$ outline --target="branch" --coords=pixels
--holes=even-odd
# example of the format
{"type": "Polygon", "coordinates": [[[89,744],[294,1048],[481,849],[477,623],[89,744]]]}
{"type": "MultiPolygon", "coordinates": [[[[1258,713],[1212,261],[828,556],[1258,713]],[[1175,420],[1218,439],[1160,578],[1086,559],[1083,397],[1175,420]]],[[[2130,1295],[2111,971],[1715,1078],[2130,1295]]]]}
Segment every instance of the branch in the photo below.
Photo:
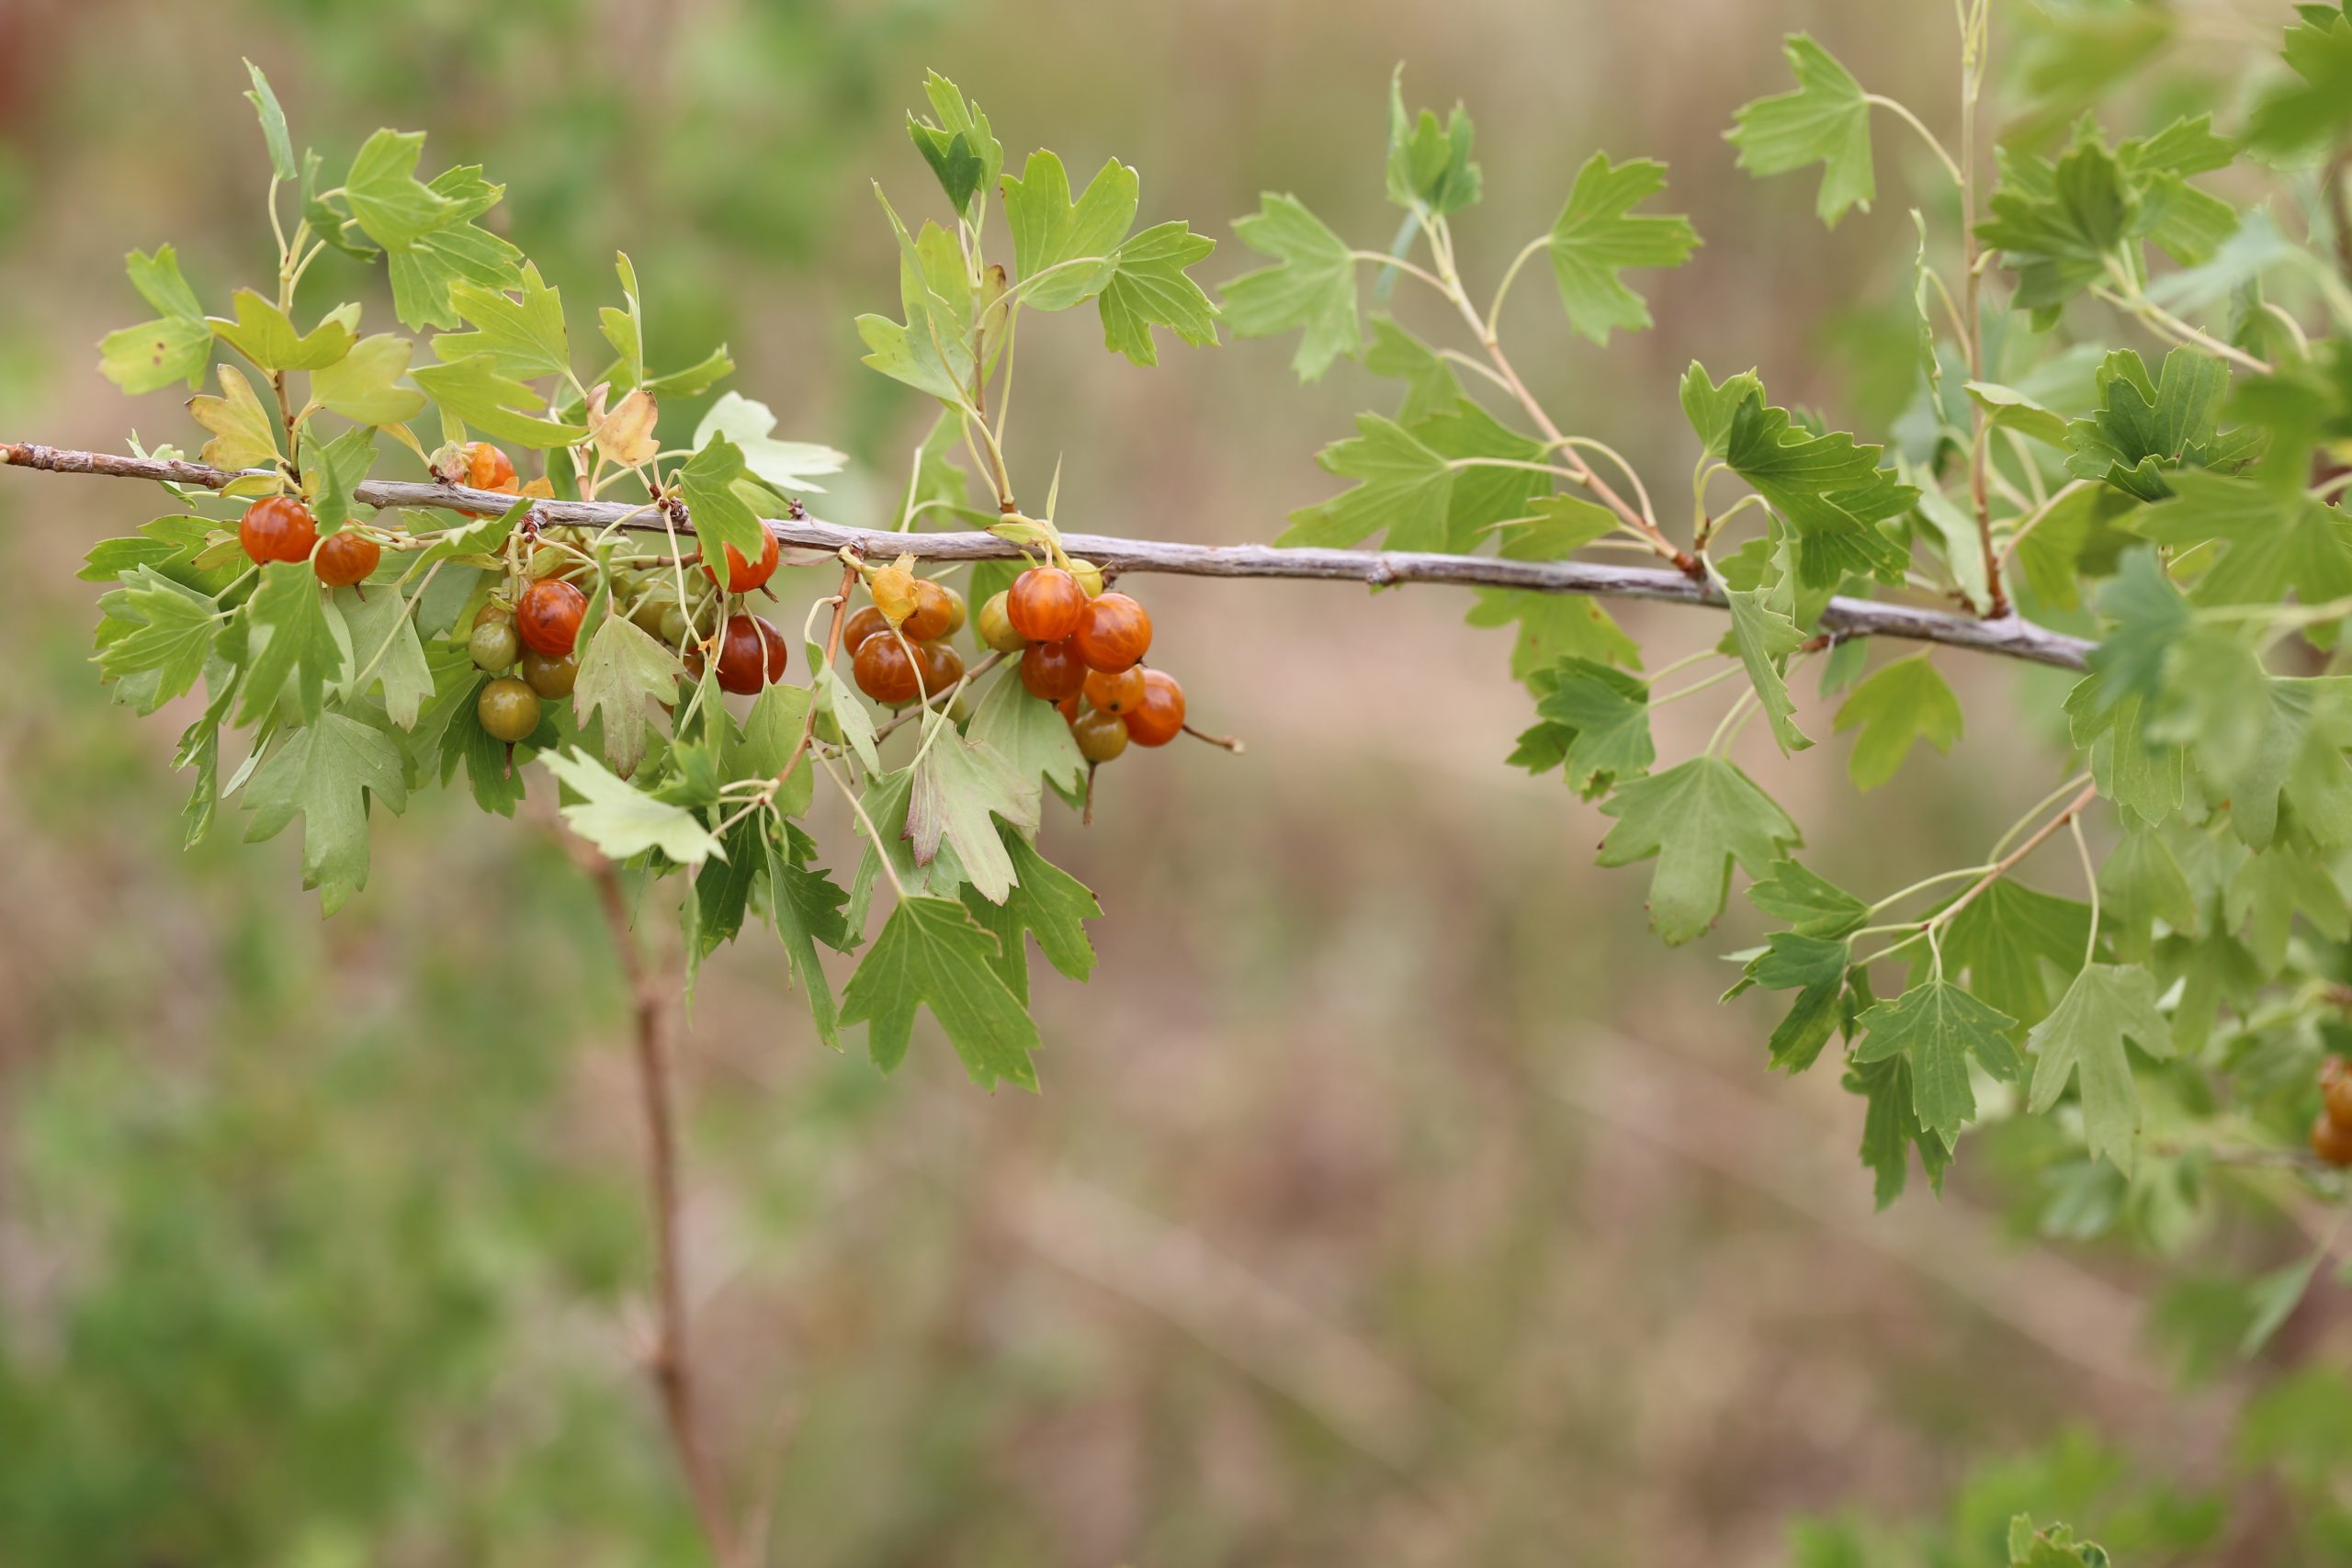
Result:
{"type": "Polygon", "coordinates": [[[748,1562],[720,1482],[702,1445],[695,1419],[695,1392],[690,1359],[679,1219],[680,1201],[669,1045],[673,986],[648,962],[637,941],[616,868],[607,857],[568,834],[560,834],[565,849],[591,879],[631,993],[639,1085],[648,1131],[648,1174],[655,1243],[657,1328],[650,1364],[667,1424],[707,1546],[717,1568],[741,1568],[748,1562]]]}
{"type": "MultiPolygon", "coordinates": [[[[1576,560],[1544,562],[1442,553],[1282,547],[1261,545],[1209,546],[1065,533],[1064,547],[1108,570],[1214,577],[1339,580],[1381,586],[1417,581],[1724,607],[1724,600],[1711,585],[1670,570],[1619,567],[1576,560]]],[[[1836,637],[1878,636],[1960,647],[2073,670],[2085,670],[2091,643],[2009,615],[1984,620],[1924,607],[1842,597],[1830,600],[1818,625],[1836,637]]],[[[958,561],[1020,558],[1021,547],[984,531],[918,534],[847,527],[810,518],[765,520],[767,528],[785,545],[828,558],[845,548],[866,555],[958,561]]],[[[198,463],[0,443],[0,462],[48,471],[148,479],[217,490],[243,476],[198,463]]],[[[366,505],[500,512],[514,503],[512,495],[429,482],[368,480],[356,487],[356,499],[366,505]]],[[[623,503],[544,501],[534,509],[545,524],[607,525],[662,532],[663,523],[623,503]]]]}

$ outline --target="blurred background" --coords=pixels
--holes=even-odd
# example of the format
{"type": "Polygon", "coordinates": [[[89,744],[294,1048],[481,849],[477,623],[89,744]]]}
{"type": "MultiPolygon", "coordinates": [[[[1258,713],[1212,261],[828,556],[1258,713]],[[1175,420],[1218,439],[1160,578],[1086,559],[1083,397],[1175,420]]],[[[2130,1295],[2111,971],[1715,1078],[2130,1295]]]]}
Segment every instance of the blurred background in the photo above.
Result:
{"type": "MultiPolygon", "coordinates": [[[[1184,744],[1106,769],[1092,829],[1056,817],[1046,844],[1102,901],[1092,985],[1036,969],[1044,1095],[978,1092],[927,1022],[895,1080],[822,1048],[757,932],[706,967],[683,1049],[690,1285],[711,1442],[738,1496],[763,1503],[774,1562],[859,1564],[1780,1563],[1806,1516],[1957,1517],[1967,1562],[1988,1561],[2011,1501],[2083,1509],[2144,1462],[2187,1476],[2178,1508],[2220,1476],[2237,1375],[2182,1349],[2230,1335],[2234,1301],[2121,1248],[2053,1238],[2035,1149],[1974,1143],[1951,1190],[1873,1218],[1854,1100],[1826,1067],[1792,1081],[1765,1072],[1766,1004],[1714,1005],[1749,919],[1671,953],[1644,931],[1646,874],[1591,868],[1605,818],[1502,761],[1530,715],[1501,632],[1471,629],[1444,592],[1147,579],[1140,588],[1202,725],[1247,739],[1245,756],[1184,744]]],[[[181,850],[172,724],[110,708],[85,658],[95,590],[72,575],[90,544],[153,514],[154,492],[119,482],[0,474],[0,1564],[690,1563],[700,1550],[642,1371],[649,1264],[625,1005],[590,897],[546,833],[436,791],[377,827],[371,884],[331,923],[300,890],[295,840],[181,850]]],[[[1204,278],[1247,268],[1227,225],[1266,188],[1293,190],[1356,243],[1384,245],[1385,89],[1401,59],[1410,103],[1469,104],[1489,195],[1457,223],[1475,290],[1551,216],[1589,152],[1661,156],[1707,244],[1687,269],[1642,278],[1660,326],[1598,351],[1570,339],[1544,286],[1514,295],[1513,354],[1562,419],[1633,454],[1671,516],[1691,454],[1672,383],[1693,355],[1872,432],[1910,400],[1910,205],[1952,234],[1906,141],[1880,124],[1881,201],[1825,234],[1805,177],[1752,182],[1719,137],[1735,105],[1786,85],[1776,39],[1802,28],[1948,133],[1956,71],[1949,5],[1784,0],[1214,0],[1180,6],[752,0],[0,0],[0,435],[105,448],[192,437],[174,392],[126,401],[95,373],[95,340],[141,314],[119,259],[168,239],[209,304],[268,271],[263,158],[239,57],[254,59],[332,170],[379,124],[430,131],[424,169],[480,160],[509,190],[498,218],[565,291],[578,337],[631,251],[662,365],[731,344],[741,389],[861,464],[816,511],[867,523],[922,425],[913,395],[858,367],[854,314],[895,308],[894,254],[868,182],[912,213],[940,205],[902,128],[927,65],[949,73],[989,112],[1009,150],[1140,166],[1146,222],[1182,216],[1223,243],[1204,278]]],[[[1106,358],[1086,311],[1024,333],[1012,460],[1025,493],[1060,461],[1067,526],[1215,542],[1262,540],[1331,486],[1311,455],[1394,393],[1349,365],[1300,389],[1283,341],[1164,351],[1155,371],[1106,358]]],[[[1824,746],[1787,763],[1751,728],[1741,757],[1801,821],[1823,873],[1878,890],[1967,860],[2061,776],[2042,676],[1946,658],[1969,708],[1966,739],[1856,805],[1823,704],[1801,716],[1824,746]]],[[[2011,103],[2057,126],[2125,69],[2153,70],[2109,110],[2130,130],[2181,84],[2275,49],[2283,6],[2000,6],[2011,103]]],[[[1628,613],[1658,663],[1718,635],[1702,615],[1628,613]]],[[[358,292],[389,322],[381,282],[329,255],[304,299],[358,292]]],[[[1668,709],[1661,753],[1688,754],[1721,711],[1703,700],[1668,709]]],[[[2173,1238],[2259,1266],[2293,1244],[2236,1233],[2173,1238]]]]}

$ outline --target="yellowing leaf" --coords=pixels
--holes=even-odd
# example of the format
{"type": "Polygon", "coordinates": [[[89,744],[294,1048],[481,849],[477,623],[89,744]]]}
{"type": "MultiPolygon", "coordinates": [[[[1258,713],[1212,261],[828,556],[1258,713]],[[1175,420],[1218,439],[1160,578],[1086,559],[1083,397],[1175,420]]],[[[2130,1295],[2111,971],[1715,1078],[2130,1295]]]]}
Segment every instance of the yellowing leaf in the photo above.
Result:
{"type": "Polygon", "coordinates": [[[189,400],[189,412],[198,423],[214,433],[200,453],[204,462],[230,470],[266,467],[277,461],[277,420],[260,402],[243,373],[225,363],[217,368],[221,396],[198,396],[189,400]]]}

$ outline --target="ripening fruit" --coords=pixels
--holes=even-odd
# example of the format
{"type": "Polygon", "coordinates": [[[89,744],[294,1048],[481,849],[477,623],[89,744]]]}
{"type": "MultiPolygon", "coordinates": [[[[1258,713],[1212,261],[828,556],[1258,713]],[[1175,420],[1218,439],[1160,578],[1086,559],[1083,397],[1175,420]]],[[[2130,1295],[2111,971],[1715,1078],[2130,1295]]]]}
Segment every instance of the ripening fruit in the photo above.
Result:
{"type": "Polygon", "coordinates": [[[2332,1120],[2348,1128],[2352,1128],[2352,1071],[2342,1057],[2331,1057],[2323,1063],[2319,1077],[2326,1114],[2332,1120]]]}
{"type": "Polygon", "coordinates": [[[1070,573],[1050,566],[1023,570],[1008,592],[1007,613],[1011,624],[1025,641],[1035,644],[1060,643],[1075,632],[1087,601],[1081,587],[1070,573]]]}
{"type": "Polygon", "coordinates": [[[662,624],[665,612],[674,606],[674,602],[657,591],[648,590],[636,600],[628,612],[628,618],[649,636],[659,637],[662,637],[662,624]]]}
{"type": "Polygon", "coordinates": [[[692,620],[687,612],[674,602],[662,604],[657,620],[655,635],[661,639],[675,648],[684,644],[693,629],[692,620]]]}
{"type": "Polygon", "coordinates": [[[978,614],[976,630],[981,643],[991,649],[1001,652],[1020,652],[1026,647],[1026,640],[1012,625],[1008,610],[1009,592],[1001,590],[984,603],[978,614]]]}
{"type": "Polygon", "coordinates": [[[782,677],[788,660],[788,645],[782,632],[763,617],[740,614],[729,618],[720,636],[717,666],[718,684],[723,691],[737,694],[752,694],[782,677]]]}
{"type": "Polygon", "coordinates": [[[1068,641],[1033,643],[1021,659],[1020,676],[1024,687],[1035,696],[1055,704],[1075,696],[1084,688],[1087,668],[1068,641]]]}
{"type": "Polygon", "coordinates": [[[1181,685],[1171,677],[1156,668],[1144,671],[1145,693],[1137,706],[1124,716],[1124,722],[1134,742],[1149,748],[1167,744],[1182,730],[1185,715],[1185,701],[1181,685]]]}
{"type": "Polygon", "coordinates": [[[916,644],[916,648],[925,695],[934,697],[954,686],[963,677],[965,667],[960,653],[944,639],[916,644]]]}
{"type": "Polygon", "coordinates": [[[1066,724],[1074,727],[1081,712],[1079,694],[1074,694],[1052,705],[1064,718],[1066,724]]]}
{"type": "Polygon", "coordinates": [[[1148,649],[1151,637],[1150,617],[1138,602],[1123,593],[1111,591],[1086,604],[1071,642],[1091,670],[1115,673],[1134,667],[1148,649]]]}
{"type": "Polygon", "coordinates": [[[1098,711],[1115,716],[1129,713],[1141,704],[1146,689],[1145,672],[1139,668],[1132,667],[1116,672],[1090,671],[1084,683],[1084,694],[1090,705],[1098,711]]]}
{"type": "Polygon", "coordinates": [[[510,744],[520,742],[535,731],[539,723],[541,705],[538,695],[522,680],[503,675],[486,683],[478,698],[477,714],[483,729],[497,739],[510,744]]]}
{"type": "Polygon", "coordinates": [[[890,628],[888,619],[877,606],[867,604],[851,615],[844,625],[842,647],[843,651],[853,656],[873,637],[889,632],[890,628]]]}
{"type": "Polygon", "coordinates": [[[324,539],[313,557],[314,570],[322,581],[331,587],[354,585],[363,581],[373,573],[381,558],[381,547],[373,540],[348,527],[324,539]]]}
{"type": "Polygon", "coordinates": [[[575,585],[557,580],[534,581],[521,594],[515,609],[515,623],[521,640],[527,648],[559,659],[572,652],[587,605],[586,596],[575,585]]]}
{"type": "Polygon", "coordinates": [[[468,465],[466,482],[474,489],[514,492],[519,489],[517,472],[512,461],[501,448],[491,443],[476,441],[465,447],[468,465]]]}
{"type": "Polygon", "coordinates": [[[2339,1168],[2352,1166],[2352,1127],[2323,1112],[2314,1122],[2311,1129],[2310,1143],[2312,1152],[2325,1163],[2339,1168]]]}
{"type": "Polygon", "coordinates": [[[1105,587],[1103,573],[1099,566],[1082,558],[1069,558],[1069,570],[1086,596],[1091,600],[1102,594],[1105,587]]]}
{"type": "MultiPolygon", "coordinates": [[[[726,592],[738,594],[748,593],[763,586],[774,575],[780,561],[780,546],[775,535],[763,529],[763,549],[757,562],[749,561],[732,544],[724,547],[727,569],[726,592]]],[[[707,563],[702,570],[715,583],[718,573],[707,563]]]]}
{"type": "Polygon", "coordinates": [[[917,700],[921,694],[915,663],[897,636],[869,637],[857,649],[853,660],[853,675],[860,690],[870,699],[894,708],[903,706],[917,700]]]}
{"type": "Polygon", "coordinates": [[[551,701],[571,696],[576,683],[580,661],[578,651],[558,659],[532,650],[522,654],[519,675],[538,696],[551,701]]]}
{"type": "Polygon", "coordinates": [[[485,605],[477,615],[468,640],[469,654],[477,668],[493,674],[510,669],[515,662],[520,650],[520,642],[513,618],[498,605],[485,605]]]}
{"type": "Polygon", "coordinates": [[[967,624],[968,615],[967,604],[964,593],[951,585],[941,584],[949,604],[950,616],[946,629],[943,636],[951,637],[962,630],[967,624]]]}
{"type": "Polygon", "coordinates": [[[240,522],[240,539],[246,555],[256,563],[307,560],[317,541],[315,520],[311,511],[293,496],[276,496],[255,502],[245,510],[240,522]]]}
{"type": "Polygon", "coordinates": [[[910,641],[926,642],[949,635],[954,630],[955,615],[949,590],[943,584],[928,579],[913,579],[910,593],[914,607],[899,627],[910,641]]]}
{"type": "Polygon", "coordinates": [[[1102,711],[1088,711],[1075,721],[1072,730],[1081,754],[1091,764],[1107,762],[1121,754],[1129,743],[1130,737],[1124,720],[1110,713],[1102,711]]]}

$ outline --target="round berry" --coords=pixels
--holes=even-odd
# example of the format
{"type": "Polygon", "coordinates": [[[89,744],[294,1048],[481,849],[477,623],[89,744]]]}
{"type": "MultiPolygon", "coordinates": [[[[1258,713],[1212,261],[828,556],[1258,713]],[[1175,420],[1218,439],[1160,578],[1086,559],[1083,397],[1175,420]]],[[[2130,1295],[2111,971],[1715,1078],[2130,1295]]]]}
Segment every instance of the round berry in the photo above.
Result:
{"type": "Polygon", "coordinates": [[[1144,671],[1145,691],[1141,702],[1123,717],[1125,727],[1136,743],[1148,748],[1168,744],[1182,730],[1185,715],[1185,702],[1182,687],[1174,679],[1156,668],[1144,671]]]}
{"type": "Polygon", "coordinates": [[[1081,712],[1080,697],[1074,694],[1053,704],[1057,711],[1064,717],[1066,724],[1074,727],[1081,712]]]}
{"type": "Polygon", "coordinates": [[[1020,677],[1025,688],[1038,698],[1056,703],[1077,696],[1085,684],[1086,667],[1068,641],[1033,643],[1023,656],[1020,666],[1020,677]]]}
{"type": "Polygon", "coordinates": [[[536,730],[539,723],[541,705],[538,695],[524,682],[509,675],[488,682],[478,697],[477,713],[481,728],[496,739],[512,744],[524,740],[536,730]]]}
{"type": "Polygon", "coordinates": [[[963,676],[965,668],[961,654],[944,639],[916,644],[916,650],[926,696],[934,697],[953,687],[963,676]]]}
{"type": "Polygon", "coordinates": [[[788,645],[781,631],[763,617],[740,614],[728,618],[720,637],[717,665],[718,684],[723,691],[737,694],[756,694],[763,686],[781,679],[788,660],[788,645]]]}
{"type": "Polygon", "coordinates": [[[1082,558],[1069,558],[1069,570],[1089,600],[1098,596],[1104,591],[1106,584],[1102,569],[1094,563],[1082,558]]]}
{"type": "Polygon", "coordinates": [[[519,675],[541,698],[551,700],[565,698],[572,694],[578,675],[580,659],[577,651],[559,659],[532,650],[522,654],[519,675]]]}
{"type": "Polygon", "coordinates": [[[658,590],[649,589],[639,596],[628,608],[628,619],[650,637],[662,637],[662,618],[666,611],[673,606],[673,602],[658,590]]]}
{"type": "Polygon", "coordinates": [[[684,609],[673,602],[662,605],[657,622],[655,634],[659,638],[674,647],[682,647],[687,640],[693,629],[692,619],[684,609]]]}
{"type": "Polygon", "coordinates": [[[949,591],[944,585],[931,580],[919,578],[912,581],[911,596],[914,607],[899,627],[910,641],[928,642],[948,635],[954,630],[954,611],[949,591]]]}
{"type": "Polygon", "coordinates": [[[1125,721],[1109,712],[1088,711],[1075,721],[1072,730],[1081,754],[1091,764],[1107,762],[1121,754],[1128,745],[1130,738],[1125,721]]]}
{"type": "Polygon", "coordinates": [[[2330,1119],[2352,1129],[2352,1074],[2343,1057],[2329,1057],[2322,1066],[2319,1079],[2326,1113],[2330,1119]]]}
{"type": "Polygon", "coordinates": [[[469,444],[465,450],[467,464],[466,482],[469,487],[481,490],[512,492],[519,489],[517,472],[511,459],[501,448],[491,443],[478,441],[469,444]]]}
{"type": "Polygon", "coordinates": [[[1127,714],[1140,705],[1146,690],[1145,673],[1140,668],[1132,667],[1116,672],[1090,671],[1084,683],[1084,694],[1090,705],[1096,710],[1114,716],[1127,714]]]}
{"type": "Polygon", "coordinates": [[[329,586],[347,586],[362,582],[373,573],[381,558],[381,547],[374,541],[348,527],[324,539],[313,558],[314,570],[322,581],[329,586]]]}
{"type": "Polygon", "coordinates": [[[508,670],[514,665],[521,648],[514,621],[503,616],[479,620],[470,631],[468,646],[470,658],[477,668],[493,673],[508,670]]]}
{"type": "Polygon", "coordinates": [[[916,663],[897,636],[869,637],[857,649],[853,660],[853,673],[859,689],[868,697],[888,706],[901,707],[919,699],[921,694],[916,663]]]}
{"type": "Polygon", "coordinates": [[[573,651],[587,604],[586,596],[577,586],[556,579],[531,581],[516,604],[515,621],[520,638],[527,648],[559,659],[573,651]]]}
{"type": "Polygon", "coordinates": [[[869,640],[877,636],[888,633],[891,629],[888,619],[877,606],[869,604],[853,613],[848,618],[844,626],[842,646],[843,651],[853,656],[869,640]]]}
{"type": "MultiPolygon", "coordinates": [[[[732,544],[723,547],[728,573],[723,586],[728,592],[739,594],[748,593],[763,586],[775,574],[780,560],[780,545],[775,535],[763,529],[763,548],[756,562],[749,561],[732,544]]],[[[702,570],[715,582],[718,581],[717,571],[707,563],[702,570]]]]}
{"type": "Polygon", "coordinates": [[[2329,1165],[2341,1168],[2352,1165],[2352,1126],[2338,1122],[2324,1112],[2313,1121],[2310,1134],[2310,1145],[2313,1154],[2329,1165]]]}
{"type": "Polygon", "coordinates": [[[1150,617],[1138,602],[1123,593],[1111,591],[1087,603],[1071,641],[1090,669],[1108,672],[1123,671],[1135,666],[1148,649],[1151,637],[1150,617]]]}
{"type": "Polygon", "coordinates": [[[240,522],[240,539],[246,555],[256,563],[307,560],[317,541],[315,520],[310,510],[293,496],[276,496],[255,502],[245,510],[240,522]]]}
{"type": "Polygon", "coordinates": [[[978,614],[976,630],[981,643],[991,649],[1001,652],[1020,652],[1026,647],[1026,640],[1012,625],[1008,610],[1009,592],[1001,590],[984,603],[978,614]]]}
{"type": "Polygon", "coordinates": [[[952,637],[964,628],[969,619],[967,604],[963,592],[951,585],[941,584],[948,602],[950,617],[944,636],[952,637]]]}
{"type": "Polygon", "coordinates": [[[1034,568],[1021,573],[1008,592],[1007,615],[1013,628],[1029,643],[1059,643],[1076,632],[1087,599],[1072,574],[1053,567],[1034,568]]]}

